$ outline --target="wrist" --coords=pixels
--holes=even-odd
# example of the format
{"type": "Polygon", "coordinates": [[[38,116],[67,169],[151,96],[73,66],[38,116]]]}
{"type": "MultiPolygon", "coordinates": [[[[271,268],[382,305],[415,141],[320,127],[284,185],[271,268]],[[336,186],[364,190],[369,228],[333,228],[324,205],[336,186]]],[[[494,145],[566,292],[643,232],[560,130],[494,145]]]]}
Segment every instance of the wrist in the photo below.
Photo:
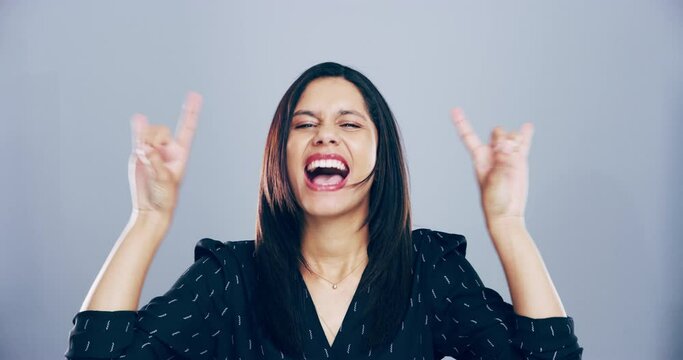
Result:
{"type": "Polygon", "coordinates": [[[525,218],[522,216],[503,216],[505,217],[487,218],[486,220],[486,224],[488,232],[495,238],[496,237],[503,234],[507,234],[513,232],[526,232],[527,228],[525,218]]]}
{"type": "Polygon", "coordinates": [[[173,213],[169,212],[162,212],[147,210],[133,209],[131,215],[131,221],[136,225],[142,227],[149,227],[157,229],[164,229],[170,226],[173,218],[173,213]]]}

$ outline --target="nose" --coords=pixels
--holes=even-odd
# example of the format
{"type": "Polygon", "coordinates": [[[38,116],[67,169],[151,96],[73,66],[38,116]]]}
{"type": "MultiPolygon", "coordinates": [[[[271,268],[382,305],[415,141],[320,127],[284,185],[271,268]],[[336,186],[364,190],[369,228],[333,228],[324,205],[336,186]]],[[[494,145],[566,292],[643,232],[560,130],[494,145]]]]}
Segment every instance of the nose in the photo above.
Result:
{"type": "Polygon", "coordinates": [[[339,142],[338,134],[336,132],[332,127],[320,126],[318,131],[313,141],[315,145],[321,145],[328,144],[337,145],[339,142]]]}

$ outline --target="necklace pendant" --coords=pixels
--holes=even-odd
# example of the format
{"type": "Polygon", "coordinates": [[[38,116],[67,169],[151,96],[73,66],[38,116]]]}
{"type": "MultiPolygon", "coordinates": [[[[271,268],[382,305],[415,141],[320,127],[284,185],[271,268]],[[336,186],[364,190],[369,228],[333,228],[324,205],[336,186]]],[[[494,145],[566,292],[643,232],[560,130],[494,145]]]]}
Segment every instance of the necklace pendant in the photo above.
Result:
{"type": "Polygon", "coordinates": [[[337,289],[337,284],[333,284],[332,287],[333,289],[337,289]]]}

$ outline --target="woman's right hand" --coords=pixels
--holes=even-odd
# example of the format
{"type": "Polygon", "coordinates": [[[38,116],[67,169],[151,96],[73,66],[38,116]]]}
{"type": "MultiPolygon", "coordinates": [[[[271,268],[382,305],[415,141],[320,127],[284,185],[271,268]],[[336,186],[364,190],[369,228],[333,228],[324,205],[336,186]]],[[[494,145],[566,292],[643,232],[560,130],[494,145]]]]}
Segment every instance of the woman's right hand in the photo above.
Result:
{"type": "Polygon", "coordinates": [[[202,101],[201,94],[190,92],[185,101],[180,119],[177,125],[175,137],[171,136],[170,129],[163,125],[148,124],[146,117],[141,114],[135,114],[131,120],[133,150],[129,160],[129,169],[128,173],[134,213],[143,211],[147,214],[157,214],[171,217],[177,204],[179,189],[186,167],[202,101]]]}

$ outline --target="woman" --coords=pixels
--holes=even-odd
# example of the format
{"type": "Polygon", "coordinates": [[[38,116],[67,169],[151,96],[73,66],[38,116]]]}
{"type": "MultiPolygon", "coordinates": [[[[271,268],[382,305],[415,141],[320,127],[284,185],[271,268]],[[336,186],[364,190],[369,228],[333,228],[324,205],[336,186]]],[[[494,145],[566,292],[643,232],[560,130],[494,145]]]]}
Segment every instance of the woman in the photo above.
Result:
{"type": "Polygon", "coordinates": [[[566,314],[523,219],[527,190],[527,159],[532,133],[531,124],[525,124],[519,133],[494,129],[490,145],[482,144],[458,109],[453,112],[454,122],[474,160],[487,227],[506,273],[513,305],[505,303],[497,292],[485,287],[465,257],[466,241],[463,236],[425,229],[412,230],[406,171],[397,127],[388,105],[373,84],[359,72],[335,63],[322,63],[307,70],[290,86],[277,108],[266,143],[261,180],[256,240],[224,242],[204,238],[195,247],[195,261],[168,292],[136,311],[146,271],[172,219],[179,186],[186,165],[201,99],[195,93],[189,96],[175,140],[166,127],[149,125],[141,114],[133,117],[134,149],[130,169],[133,209],[131,220],[99,274],[75,319],[66,356],[73,359],[126,357],[136,359],[171,358],[224,359],[437,359],[444,357],[514,359],[530,358],[580,359],[582,351],[573,332],[573,321],[566,314]]]}

